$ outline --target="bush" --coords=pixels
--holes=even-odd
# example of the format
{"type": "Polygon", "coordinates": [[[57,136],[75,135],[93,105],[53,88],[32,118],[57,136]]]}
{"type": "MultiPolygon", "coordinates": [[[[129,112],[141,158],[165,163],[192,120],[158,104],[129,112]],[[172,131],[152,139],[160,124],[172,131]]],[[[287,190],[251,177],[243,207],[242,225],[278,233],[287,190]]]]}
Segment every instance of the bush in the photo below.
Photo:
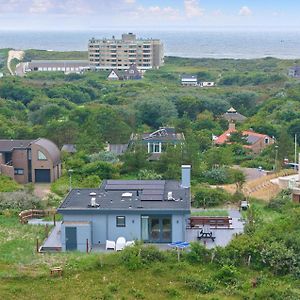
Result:
{"type": "Polygon", "coordinates": [[[282,211],[283,208],[289,203],[291,203],[291,191],[289,190],[284,190],[280,192],[276,197],[272,198],[268,205],[268,208],[278,211],[282,211]]]}
{"type": "Polygon", "coordinates": [[[201,207],[210,207],[220,205],[230,200],[231,199],[231,195],[227,192],[221,188],[217,188],[215,189],[208,186],[203,185],[203,186],[198,187],[195,193],[194,199],[193,206],[198,208],[201,207]]]}
{"type": "Polygon", "coordinates": [[[17,191],[19,192],[0,193],[0,210],[9,209],[23,210],[30,209],[38,209],[43,208],[42,204],[39,198],[29,193],[22,191],[17,191]]]}
{"type": "Polygon", "coordinates": [[[144,169],[140,170],[138,174],[138,178],[141,180],[158,180],[162,179],[162,176],[154,171],[152,170],[151,170],[144,169]]]}
{"type": "Polygon", "coordinates": [[[0,192],[13,192],[18,190],[21,189],[21,186],[16,182],[9,177],[8,176],[0,175],[0,192]]]}
{"type": "Polygon", "coordinates": [[[216,288],[214,283],[210,280],[206,279],[205,280],[198,276],[188,275],[190,276],[185,277],[184,280],[187,287],[191,289],[204,294],[213,292],[216,288]]]}
{"type": "Polygon", "coordinates": [[[122,263],[130,270],[134,270],[138,269],[144,265],[147,265],[156,262],[161,262],[166,260],[166,258],[165,254],[154,246],[150,245],[148,246],[144,246],[140,244],[136,244],[136,245],[130,247],[126,247],[121,253],[121,254],[120,258],[122,263]]]}
{"type": "Polygon", "coordinates": [[[214,278],[218,280],[226,285],[233,284],[237,283],[238,277],[238,272],[235,266],[224,265],[215,275],[214,278]]]}
{"type": "Polygon", "coordinates": [[[210,255],[210,251],[201,244],[196,242],[190,244],[190,250],[186,255],[187,260],[191,263],[206,263],[209,259],[210,255]]]}
{"type": "Polygon", "coordinates": [[[270,269],[272,271],[276,274],[283,275],[291,273],[299,277],[300,271],[299,273],[300,267],[300,262],[296,253],[292,249],[288,248],[283,244],[278,242],[274,242],[270,244],[266,244],[261,253],[262,260],[270,269]]]}
{"type": "Polygon", "coordinates": [[[101,151],[102,152],[91,154],[89,157],[90,162],[102,161],[111,163],[115,163],[119,161],[117,155],[111,152],[101,151]]]}

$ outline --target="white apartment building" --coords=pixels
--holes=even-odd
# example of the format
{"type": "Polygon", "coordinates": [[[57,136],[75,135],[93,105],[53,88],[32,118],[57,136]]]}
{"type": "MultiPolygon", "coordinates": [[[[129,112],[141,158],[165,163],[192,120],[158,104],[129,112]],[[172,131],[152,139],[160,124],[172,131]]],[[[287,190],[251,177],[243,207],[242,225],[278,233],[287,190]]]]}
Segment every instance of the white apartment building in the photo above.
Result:
{"type": "Polygon", "coordinates": [[[135,64],[139,70],[157,69],[164,64],[164,54],[163,45],[159,39],[137,39],[133,33],[126,34],[122,34],[122,39],[116,39],[114,36],[110,39],[96,39],[92,38],[89,42],[88,47],[90,68],[110,70],[113,69],[126,70],[133,64],[135,64]]]}

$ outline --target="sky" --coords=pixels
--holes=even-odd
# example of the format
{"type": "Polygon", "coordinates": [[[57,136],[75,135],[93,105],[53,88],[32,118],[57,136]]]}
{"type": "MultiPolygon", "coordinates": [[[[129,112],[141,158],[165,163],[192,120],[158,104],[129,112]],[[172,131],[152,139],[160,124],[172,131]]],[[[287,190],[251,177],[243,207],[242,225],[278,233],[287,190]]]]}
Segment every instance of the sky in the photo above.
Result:
{"type": "Polygon", "coordinates": [[[239,30],[245,28],[253,28],[259,30],[271,29],[280,30],[285,29],[300,30],[300,17],[299,19],[300,0],[0,0],[0,30],[83,30],[118,29],[159,30],[164,29],[173,30],[184,29],[198,30],[212,28],[239,30]]]}

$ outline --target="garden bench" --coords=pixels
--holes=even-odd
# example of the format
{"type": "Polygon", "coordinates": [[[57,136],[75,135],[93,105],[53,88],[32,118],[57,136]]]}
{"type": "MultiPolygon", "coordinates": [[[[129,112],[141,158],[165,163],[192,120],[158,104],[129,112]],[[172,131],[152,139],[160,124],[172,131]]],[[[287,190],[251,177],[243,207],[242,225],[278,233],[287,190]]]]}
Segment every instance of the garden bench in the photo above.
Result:
{"type": "Polygon", "coordinates": [[[204,227],[205,225],[209,225],[211,229],[212,228],[231,228],[232,222],[232,218],[230,217],[219,217],[194,216],[190,217],[190,226],[191,228],[204,227]]]}

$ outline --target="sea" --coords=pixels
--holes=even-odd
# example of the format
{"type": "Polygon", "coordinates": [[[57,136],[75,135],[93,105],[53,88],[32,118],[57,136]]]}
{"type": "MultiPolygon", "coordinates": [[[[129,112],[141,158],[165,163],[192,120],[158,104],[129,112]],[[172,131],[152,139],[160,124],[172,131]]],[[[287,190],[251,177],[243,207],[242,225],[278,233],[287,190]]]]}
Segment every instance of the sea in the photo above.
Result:
{"type": "MultiPolygon", "coordinates": [[[[197,58],[224,58],[247,59],[267,57],[273,57],[285,59],[293,59],[300,58],[300,31],[251,31],[243,30],[239,31],[217,30],[203,30],[199,31],[193,30],[169,30],[162,31],[157,30],[153,31],[138,31],[134,32],[138,37],[147,38],[157,38],[162,40],[164,44],[165,55],[170,56],[197,58]]],[[[45,31],[41,32],[37,31],[0,31],[0,48],[29,49],[37,49],[65,51],[87,50],[88,40],[93,37],[98,38],[110,38],[114,36],[119,39],[123,31],[115,30],[99,30],[77,31],[45,31]]]]}

